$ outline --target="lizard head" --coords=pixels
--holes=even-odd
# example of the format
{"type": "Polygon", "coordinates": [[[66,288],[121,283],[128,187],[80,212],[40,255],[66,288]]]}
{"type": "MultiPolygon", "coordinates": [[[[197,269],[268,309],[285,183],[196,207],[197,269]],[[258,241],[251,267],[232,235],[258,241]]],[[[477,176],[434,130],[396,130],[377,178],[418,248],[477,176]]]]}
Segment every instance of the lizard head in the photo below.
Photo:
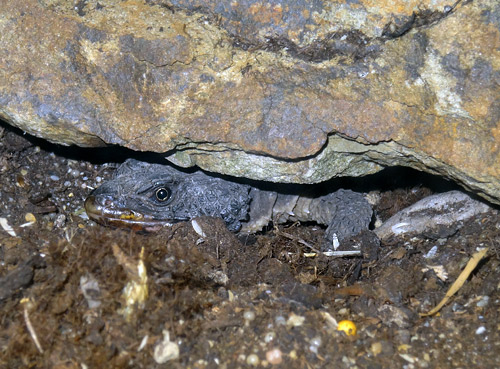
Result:
{"type": "Polygon", "coordinates": [[[247,218],[249,200],[249,186],[227,181],[217,177],[210,176],[199,171],[192,173],[182,172],[168,165],[152,164],[129,159],[117,169],[112,179],[93,191],[85,201],[85,208],[89,218],[101,224],[122,227],[129,227],[136,230],[157,231],[162,227],[203,215],[220,217],[224,219],[229,229],[235,231],[241,227],[240,221],[247,218]]]}

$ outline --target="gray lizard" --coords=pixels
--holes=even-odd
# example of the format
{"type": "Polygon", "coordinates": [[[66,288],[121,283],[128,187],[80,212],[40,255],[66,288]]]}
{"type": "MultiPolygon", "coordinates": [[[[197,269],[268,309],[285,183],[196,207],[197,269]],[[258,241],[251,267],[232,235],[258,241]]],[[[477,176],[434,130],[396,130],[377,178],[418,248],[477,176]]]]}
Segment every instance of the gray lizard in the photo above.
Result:
{"type": "Polygon", "coordinates": [[[129,159],[116,170],[112,179],[94,190],[85,201],[85,208],[89,217],[99,223],[121,227],[130,227],[137,230],[156,231],[162,227],[203,215],[221,217],[230,231],[251,232],[259,231],[271,221],[282,223],[291,221],[314,222],[328,226],[325,237],[330,243],[335,236],[340,241],[368,228],[372,218],[372,208],[361,193],[341,189],[325,195],[316,197],[307,195],[302,196],[259,189],[249,185],[231,181],[206,174],[200,170],[189,173],[178,170],[169,165],[153,164],[129,159]]]}

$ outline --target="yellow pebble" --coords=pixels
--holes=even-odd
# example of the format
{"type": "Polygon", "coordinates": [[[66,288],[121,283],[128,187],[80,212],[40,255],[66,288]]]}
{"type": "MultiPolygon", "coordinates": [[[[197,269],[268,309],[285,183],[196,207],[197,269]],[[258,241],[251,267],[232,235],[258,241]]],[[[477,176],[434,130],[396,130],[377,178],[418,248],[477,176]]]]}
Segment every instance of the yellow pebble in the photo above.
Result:
{"type": "Polygon", "coordinates": [[[356,327],[355,323],[349,320],[343,320],[338,323],[338,326],[336,330],[345,332],[348,335],[356,335],[357,328],[356,327]]]}
{"type": "Polygon", "coordinates": [[[27,222],[34,223],[36,222],[36,217],[31,213],[26,213],[25,215],[25,219],[27,222]]]}

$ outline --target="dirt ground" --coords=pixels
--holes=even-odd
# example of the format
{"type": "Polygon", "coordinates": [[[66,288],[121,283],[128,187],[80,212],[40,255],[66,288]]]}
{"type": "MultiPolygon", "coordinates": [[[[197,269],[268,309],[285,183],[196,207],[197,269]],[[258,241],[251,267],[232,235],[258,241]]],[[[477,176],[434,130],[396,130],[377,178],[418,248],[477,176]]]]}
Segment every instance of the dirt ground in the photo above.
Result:
{"type": "MultiPolygon", "coordinates": [[[[314,225],[291,224],[269,229],[261,234],[243,238],[229,232],[219,219],[201,218],[196,220],[204,235],[194,230],[191,222],[178,224],[158,234],[137,234],[127,230],[106,228],[89,221],[83,209],[83,201],[91,190],[110,177],[116,165],[110,163],[122,161],[130,153],[123,150],[63,148],[26,136],[1,124],[0,134],[0,266],[0,368],[234,368],[267,367],[312,368],[500,368],[500,217],[496,209],[468,221],[458,232],[446,239],[394,239],[380,245],[369,231],[342,246],[362,248],[362,256],[337,258],[314,254],[311,249],[320,244],[324,230],[314,225]],[[442,299],[478,247],[490,247],[487,255],[464,285],[436,316],[420,317],[442,299]],[[352,336],[336,330],[334,321],[349,320],[355,323],[358,332],[352,336]]],[[[346,181],[367,191],[380,191],[380,200],[375,209],[381,220],[430,193],[454,187],[439,178],[399,168],[369,178],[346,181]]]]}

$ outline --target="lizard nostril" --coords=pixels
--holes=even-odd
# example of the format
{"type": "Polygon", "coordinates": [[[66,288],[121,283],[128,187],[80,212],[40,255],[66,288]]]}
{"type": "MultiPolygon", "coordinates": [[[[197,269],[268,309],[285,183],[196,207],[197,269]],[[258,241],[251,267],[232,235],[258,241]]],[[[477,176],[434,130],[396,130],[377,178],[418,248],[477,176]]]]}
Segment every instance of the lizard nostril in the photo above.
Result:
{"type": "Polygon", "coordinates": [[[108,207],[112,207],[114,202],[113,197],[108,195],[102,195],[98,196],[95,196],[95,203],[99,205],[108,208],[108,207]]]}

